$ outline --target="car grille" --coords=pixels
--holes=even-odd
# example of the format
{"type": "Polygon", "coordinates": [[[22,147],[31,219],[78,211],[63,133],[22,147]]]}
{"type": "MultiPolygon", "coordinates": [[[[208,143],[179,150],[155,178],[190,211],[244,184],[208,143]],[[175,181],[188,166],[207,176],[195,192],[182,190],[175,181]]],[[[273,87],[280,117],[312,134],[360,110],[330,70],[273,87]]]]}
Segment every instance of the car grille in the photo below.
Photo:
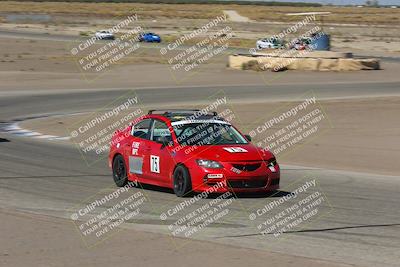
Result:
{"type": "Polygon", "coordinates": [[[247,164],[232,164],[233,167],[241,171],[254,171],[258,169],[261,165],[261,163],[252,163],[247,164]]]}
{"type": "Polygon", "coordinates": [[[229,187],[234,188],[258,188],[265,187],[267,184],[267,179],[263,179],[265,180],[228,180],[228,183],[229,187]]]}

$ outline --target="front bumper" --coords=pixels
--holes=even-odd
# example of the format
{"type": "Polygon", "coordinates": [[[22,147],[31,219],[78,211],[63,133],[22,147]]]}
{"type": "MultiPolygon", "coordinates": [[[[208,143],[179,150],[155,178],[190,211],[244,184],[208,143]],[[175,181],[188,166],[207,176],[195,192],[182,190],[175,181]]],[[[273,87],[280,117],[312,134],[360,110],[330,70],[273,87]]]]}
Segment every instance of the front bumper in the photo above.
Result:
{"type": "Polygon", "coordinates": [[[273,191],[279,189],[280,179],[280,168],[277,163],[271,171],[264,162],[260,167],[255,170],[252,169],[238,172],[237,170],[232,170],[232,163],[223,163],[224,167],[223,169],[208,169],[200,167],[195,167],[190,169],[192,180],[192,185],[193,191],[198,192],[212,191],[217,193],[234,192],[264,192],[273,191]],[[217,178],[213,177],[221,176],[217,178]]]}

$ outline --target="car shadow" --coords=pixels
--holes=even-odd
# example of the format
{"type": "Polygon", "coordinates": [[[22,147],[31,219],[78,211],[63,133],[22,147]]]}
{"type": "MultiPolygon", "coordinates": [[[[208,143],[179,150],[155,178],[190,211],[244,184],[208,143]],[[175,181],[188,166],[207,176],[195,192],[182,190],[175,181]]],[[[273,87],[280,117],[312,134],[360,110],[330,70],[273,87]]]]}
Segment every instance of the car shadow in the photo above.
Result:
{"type": "MultiPolygon", "coordinates": [[[[291,192],[276,190],[277,191],[263,192],[251,192],[241,193],[233,193],[234,198],[263,198],[282,197],[287,195],[291,193],[291,192]]],[[[157,191],[158,192],[174,194],[174,191],[171,189],[154,185],[140,183],[139,188],[141,188],[145,190],[157,191]]],[[[224,194],[222,193],[210,193],[207,198],[209,199],[213,199],[217,198],[222,195],[224,194]]],[[[189,192],[188,194],[183,197],[187,198],[201,195],[201,193],[189,192]]]]}
{"type": "Polygon", "coordinates": [[[0,138],[0,143],[3,142],[10,142],[10,140],[4,138],[0,138]]]}
{"type": "MultiPolygon", "coordinates": [[[[291,192],[276,190],[277,191],[263,192],[247,192],[235,193],[237,192],[232,193],[235,198],[265,198],[282,197],[287,195],[291,193],[291,192]]],[[[222,193],[213,193],[209,195],[208,198],[213,199],[218,197],[222,195],[222,193]]]]}
{"type": "Polygon", "coordinates": [[[255,192],[249,193],[251,192],[239,193],[235,193],[236,197],[239,198],[260,198],[283,197],[287,195],[291,194],[291,192],[278,190],[274,190],[276,191],[264,192],[255,192]]]}
{"type": "Polygon", "coordinates": [[[138,189],[139,188],[146,190],[161,192],[166,193],[174,194],[174,191],[172,189],[158,186],[154,185],[139,183],[138,189]]]}

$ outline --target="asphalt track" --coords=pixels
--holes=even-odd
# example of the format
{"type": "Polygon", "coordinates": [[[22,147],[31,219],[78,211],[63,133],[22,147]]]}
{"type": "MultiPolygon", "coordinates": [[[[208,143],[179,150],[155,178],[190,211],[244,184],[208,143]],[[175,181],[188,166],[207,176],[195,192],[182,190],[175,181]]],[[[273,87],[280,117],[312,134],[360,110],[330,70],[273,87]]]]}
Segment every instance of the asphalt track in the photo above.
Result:
{"type": "MultiPolygon", "coordinates": [[[[323,194],[325,200],[318,208],[318,216],[300,227],[277,236],[271,234],[262,236],[256,226],[264,221],[266,217],[257,217],[255,221],[249,220],[249,214],[279,198],[275,196],[240,196],[230,206],[231,213],[222,221],[209,226],[191,238],[257,249],[363,266],[397,266],[400,261],[400,211],[398,207],[400,200],[400,177],[367,174],[373,171],[374,166],[362,173],[358,173],[291,166],[283,166],[281,185],[282,191],[278,196],[283,196],[308,181],[316,180],[319,192],[323,194]]],[[[66,218],[70,218],[72,206],[88,203],[87,198],[101,191],[110,192],[116,189],[104,158],[92,165],[87,165],[77,149],[72,145],[41,141],[2,133],[0,145],[0,207],[66,218]]],[[[196,103],[222,90],[231,102],[239,102],[255,100],[268,102],[272,101],[294,99],[306,92],[313,90],[320,99],[379,96],[377,95],[399,95],[399,83],[379,83],[373,84],[354,83],[350,84],[335,84],[298,86],[286,85],[264,87],[260,86],[244,87],[212,87],[135,89],[142,103],[152,108],[167,103],[185,104],[196,103]]],[[[127,92],[129,89],[109,89],[111,90],[41,93],[36,95],[16,94],[9,92],[0,98],[0,127],[10,121],[51,114],[66,114],[75,112],[95,110],[127,92]]],[[[181,201],[167,190],[146,187],[141,190],[152,203],[143,207],[139,217],[123,225],[123,227],[159,233],[170,234],[166,226],[174,221],[172,217],[164,221],[160,220],[160,214],[181,201]]],[[[281,210],[294,204],[296,200],[289,200],[280,206],[281,210]]],[[[202,199],[193,205],[197,208],[213,199],[202,199]]],[[[95,162],[99,156],[87,154],[88,162],[95,162]]]]}

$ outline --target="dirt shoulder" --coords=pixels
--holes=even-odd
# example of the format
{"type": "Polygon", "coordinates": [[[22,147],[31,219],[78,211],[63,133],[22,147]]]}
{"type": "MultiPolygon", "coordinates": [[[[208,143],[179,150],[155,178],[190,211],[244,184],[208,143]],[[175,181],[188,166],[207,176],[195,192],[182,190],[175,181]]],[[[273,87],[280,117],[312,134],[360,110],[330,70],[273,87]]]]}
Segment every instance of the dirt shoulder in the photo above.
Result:
{"type": "Polygon", "coordinates": [[[288,266],[330,267],[349,266],[320,260],[242,248],[199,241],[190,241],[185,246],[178,248],[174,247],[174,243],[170,236],[131,230],[123,230],[93,248],[87,248],[82,241],[80,234],[75,228],[74,224],[69,220],[15,211],[0,209],[0,219],[2,223],[2,236],[0,262],[2,266],[108,266],[112,265],[123,266],[188,266],[239,266],[243,266],[243,259],[251,266],[275,266],[290,267],[288,266]]]}
{"type": "Polygon", "coordinates": [[[118,63],[99,73],[83,73],[77,63],[77,59],[72,56],[68,48],[69,43],[62,41],[35,40],[16,38],[0,38],[0,47],[2,58],[0,62],[0,91],[31,90],[83,89],[97,88],[127,88],[161,86],[165,87],[170,86],[240,85],[268,85],[289,83],[294,84],[337,82],[375,82],[379,81],[394,82],[400,81],[398,74],[400,67],[399,63],[382,62],[380,71],[334,72],[322,72],[317,74],[313,72],[290,71],[277,73],[231,70],[226,67],[228,54],[221,54],[190,72],[172,70],[173,65],[165,64],[166,59],[161,59],[159,48],[146,46],[123,59],[118,63]],[[155,74],[158,79],[153,79],[155,74]]]}

